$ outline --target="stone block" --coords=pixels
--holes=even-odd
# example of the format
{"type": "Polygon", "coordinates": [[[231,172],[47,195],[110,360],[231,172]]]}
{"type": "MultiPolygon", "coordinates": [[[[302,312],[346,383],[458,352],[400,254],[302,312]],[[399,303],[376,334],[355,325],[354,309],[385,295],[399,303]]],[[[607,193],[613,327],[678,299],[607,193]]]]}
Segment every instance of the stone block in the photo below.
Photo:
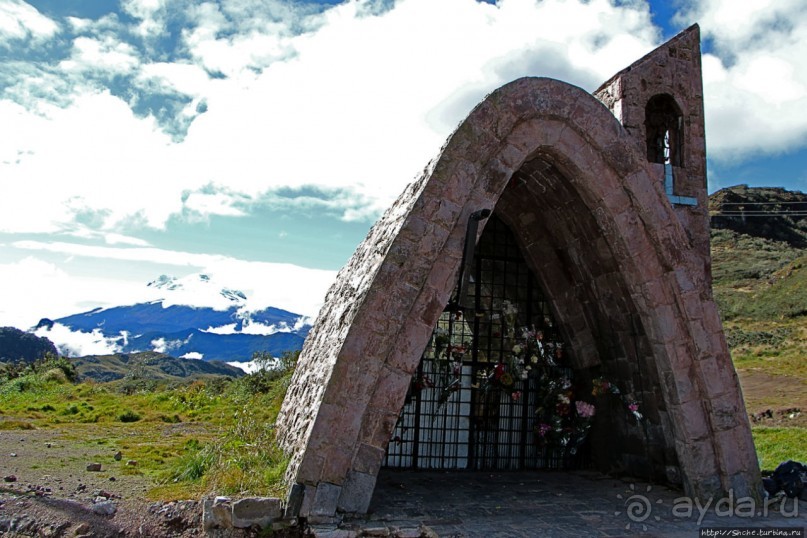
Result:
{"type": "Polygon", "coordinates": [[[300,514],[305,494],[305,484],[295,483],[290,488],[284,513],[284,519],[291,519],[296,517],[300,514]]]}
{"type": "Polygon", "coordinates": [[[711,409],[711,418],[713,425],[715,431],[732,430],[741,424],[740,417],[744,417],[744,407],[736,394],[725,394],[721,396],[709,399],[709,405],[711,409]]]}
{"type": "Polygon", "coordinates": [[[322,447],[321,452],[324,460],[320,480],[326,482],[338,485],[342,484],[349,469],[353,455],[352,448],[327,444],[322,447]]]}
{"type": "Polygon", "coordinates": [[[707,438],[710,434],[710,430],[705,415],[705,410],[700,400],[695,399],[680,405],[680,412],[674,414],[674,416],[679,422],[681,427],[685,433],[685,438],[692,441],[707,438]]]}
{"type": "Polygon", "coordinates": [[[277,498],[265,497],[252,497],[238,500],[232,503],[232,526],[236,528],[249,528],[256,525],[263,529],[268,528],[275,519],[279,519],[282,514],[281,500],[277,498]]]}
{"type": "Polygon", "coordinates": [[[398,413],[400,409],[411,381],[411,374],[405,372],[400,370],[390,368],[385,366],[381,371],[378,379],[375,391],[371,399],[369,407],[373,409],[389,412],[398,413]]]}
{"type": "Polygon", "coordinates": [[[677,438],[675,442],[681,468],[688,477],[694,477],[719,476],[719,466],[716,454],[712,443],[712,439],[708,438],[700,441],[692,441],[688,440],[682,441],[677,438]]]}
{"type": "Polygon", "coordinates": [[[208,497],[203,500],[202,526],[205,531],[216,529],[226,529],[232,527],[232,517],[231,498],[218,496],[213,498],[208,497]]]}
{"type": "Polygon", "coordinates": [[[334,484],[323,482],[318,484],[311,509],[309,513],[316,516],[333,516],[336,512],[338,503],[342,489],[342,487],[334,484]]]}
{"type": "Polygon", "coordinates": [[[385,449],[381,447],[377,447],[365,444],[361,444],[353,461],[353,469],[359,472],[377,476],[386,453],[385,449]]]}
{"type": "Polygon", "coordinates": [[[338,508],[341,512],[348,513],[356,513],[363,514],[367,512],[371,501],[376,481],[376,477],[369,474],[354,471],[350,471],[341,492],[338,503],[338,508]]]}
{"type": "Polygon", "coordinates": [[[747,498],[749,497],[754,499],[759,502],[763,499],[763,489],[760,481],[755,478],[749,473],[738,473],[731,476],[729,480],[730,486],[733,491],[735,499],[747,498]]]}
{"type": "Polygon", "coordinates": [[[301,517],[310,517],[312,507],[313,507],[317,489],[316,486],[306,484],[304,487],[303,498],[300,504],[300,509],[297,515],[301,517]]]}
{"type": "Polygon", "coordinates": [[[314,538],[355,538],[359,535],[355,530],[349,529],[340,529],[334,524],[330,525],[324,524],[318,524],[310,526],[309,531],[314,538]]]}
{"type": "Polygon", "coordinates": [[[431,335],[433,328],[420,322],[413,322],[407,326],[402,328],[400,341],[400,345],[394,347],[387,359],[386,364],[391,368],[402,371],[411,376],[416,370],[421,357],[431,335]]]}
{"type": "Polygon", "coordinates": [[[422,534],[421,529],[414,521],[411,525],[407,526],[391,526],[391,536],[394,538],[421,538],[422,534]]]}

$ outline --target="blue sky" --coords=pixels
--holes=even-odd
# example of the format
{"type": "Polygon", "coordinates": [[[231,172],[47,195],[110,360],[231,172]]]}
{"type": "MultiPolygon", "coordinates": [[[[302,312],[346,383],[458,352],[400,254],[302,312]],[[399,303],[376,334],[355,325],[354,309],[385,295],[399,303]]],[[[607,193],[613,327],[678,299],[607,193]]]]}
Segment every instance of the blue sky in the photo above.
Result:
{"type": "Polygon", "coordinates": [[[705,53],[703,58],[710,191],[739,183],[807,189],[807,19],[802,0],[739,2],[728,0],[645,1],[641,0],[351,0],[347,1],[221,0],[0,0],[0,324],[28,328],[44,316],[53,318],[101,306],[132,303],[146,298],[146,283],[165,273],[180,277],[205,272],[223,286],[244,289],[255,307],[273,305],[313,316],[331,280],[378,217],[436,153],[451,131],[488,92],[521,75],[556,77],[590,90],[695,21],[701,25],[705,53]]]}

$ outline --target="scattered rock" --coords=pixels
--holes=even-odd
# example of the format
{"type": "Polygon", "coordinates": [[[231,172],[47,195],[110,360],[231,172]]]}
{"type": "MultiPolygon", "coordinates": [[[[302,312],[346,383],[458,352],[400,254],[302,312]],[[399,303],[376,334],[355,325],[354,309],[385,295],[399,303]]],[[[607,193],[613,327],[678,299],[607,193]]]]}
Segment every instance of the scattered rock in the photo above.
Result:
{"type": "Polygon", "coordinates": [[[377,537],[381,538],[390,536],[390,531],[387,527],[383,526],[384,527],[370,527],[362,529],[362,534],[369,537],[377,537]]]}
{"type": "Polygon", "coordinates": [[[127,466],[137,466],[138,462],[135,460],[128,460],[126,463],[127,466]]]}
{"type": "Polygon", "coordinates": [[[90,525],[87,523],[82,523],[75,529],[74,533],[76,536],[81,535],[83,535],[89,533],[91,529],[90,525]]]}
{"type": "Polygon", "coordinates": [[[91,463],[87,465],[86,470],[92,472],[100,472],[102,469],[102,465],[99,463],[91,463]]]}
{"type": "Polygon", "coordinates": [[[10,457],[17,457],[17,454],[15,453],[10,453],[10,457]]]}
{"type": "Polygon", "coordinates": [[[41,497],[48,496],[52,495],[52,490],[50,487],[40,486],[39,485],[35,486],[28,483],[28,493],[32,493],[36,496],[41,497]]]}
{"type": "Polygon", "coordinates": [[[92,506],[92,511],[97,514],[102,515],[114,515],[117,509],[116,502],[106,500],[97,503],[92,506]]]}
{"type": "Polygon", "coordinates": [[[216,497],[214,498],[206,498],[203,502],[203,529],[206,531],[219,528],[230,528],[232,525],[232,510],[230,498],[226,497],[216,497]]]}
{"type": "Polygon", "coordinates": [[[122,458],[122,453],[119,451],[115,453],[113,457],[115,461],[120,461],[122,458]]]}
{"type": "Polygon", "coordinates": [[[17,481],[17,477],[14,475],[9,475],[4,477],[4,481],[7,482],[15,482],[17,481]]]}
{"type": "Polygon", "coordinates": [[[110,476],[109,479],[109,481],[113,481],[112,482],[116,481],[116,478],[114,476],[110,476]]]}

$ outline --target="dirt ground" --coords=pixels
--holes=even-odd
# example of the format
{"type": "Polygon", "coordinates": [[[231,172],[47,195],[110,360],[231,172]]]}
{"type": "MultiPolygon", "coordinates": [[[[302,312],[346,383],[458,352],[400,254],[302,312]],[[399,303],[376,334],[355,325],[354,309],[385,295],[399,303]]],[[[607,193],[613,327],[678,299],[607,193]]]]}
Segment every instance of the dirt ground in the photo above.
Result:
{"type": "Polygon", "coordinates": [[[738,372],[748,413],[751,417],[753,425],[768,426],[795,427],[807,428],[807,380],[794,377],[773,375],[759,370],[749,369],[738,372]]]}
{"type": "Polygon", "coordinates": [[[0,532],[12,536],[117,536],[188,537],[201,535],[201,507],[196,500],[166,503],[145,501],[144,494],[153,484],[144,475],[115,472],[122,467],[113,452],[105,448],[93,449],[57,429],[0,431],[0,532]],[[87,464],[101,463],[101,471],[88,471],[87,464]]]}
{"type": "MultiPolygon", "coordinates": [[[[0,431],[0,535],[8,536],[79,537],[148,536],[154,538],[203,536],[201,503],[196,500],[172,502],[153,502],[145,499],[145,494],[154,484],[147,476],[126,470],[127,454],[121,454],[120,460],[115,460],[115,451],[108,446],[94,445],[54,426],[48,429],[0,431]],[[101,471],[88,471],[87,464],[101,463],[101,471]],[[110,505],[114,505],[114,514],[103,514],[110,505]]],[[[758,425],[807,427],[807,381],[751,371],[740,372],[740,377],[752,422],[758,425]]],[[[240,536],[250,536],[248,531],[240,536]]]]}

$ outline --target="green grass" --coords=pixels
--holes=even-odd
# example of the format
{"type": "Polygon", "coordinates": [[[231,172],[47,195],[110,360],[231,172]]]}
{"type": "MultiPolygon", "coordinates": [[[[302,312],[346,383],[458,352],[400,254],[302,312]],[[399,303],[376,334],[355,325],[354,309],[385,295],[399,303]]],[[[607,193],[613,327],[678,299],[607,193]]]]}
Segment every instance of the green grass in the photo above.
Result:
{"type": "Polygon", "coordinates": [[[787,459],[807,462],[807,430],[804,426],[807,413],[807,328],[807,258],[803,249],[796,248],[787,243],[743,234],[725,229],[712,232],[713,279],[714,294],[724,322],[724,329],[735,367],[744,386],[745,398],[749,413],[771,410],[774,415],[773,423],[766,426],[754,425],[752,431],[761,468],[770,471],[787,459]],[[803,409],[791,419],[783,419],[782,409],[803,409]]]}
{"type": "Polygon", "coordinates": [[[58,428],[63,438],[86,448],[88,454],[107,455],[119,450],[125,455],[115,471],[124,474],[138,474],[148,476],[156,485],[146,496],[152,499],[168,500],[200,496],[204,493],[230,494],[283,495],[283,478],[288,462],[275,443],[274,424],[296,360],[296,355],[285,358],[282,370],[261,372],[226,383],[213,378],[181,384],[148,380],[127,379],[105,383],[70,383],[65,376],[47,372],[53,370],[30,371],[11,379],[0,378],[0,429],[43,428],[58,428]],[[137,460],[137,466],[126,466],[126,460],[137,460]]]}
{"type": "Polygon", "coordinates": [[[781,463],[788,460],[807,462],[807,428],[754,427],[752,431],[762,471],[772,471],[781,463]]]}
{"type": "Polygon", "coordinates": [[[724,323],[724,328],[736,368],[741,371],[755,369],[769,374],[807,380],[807,325],[803,318],[780,321],[733,321],[724,323]]]}

